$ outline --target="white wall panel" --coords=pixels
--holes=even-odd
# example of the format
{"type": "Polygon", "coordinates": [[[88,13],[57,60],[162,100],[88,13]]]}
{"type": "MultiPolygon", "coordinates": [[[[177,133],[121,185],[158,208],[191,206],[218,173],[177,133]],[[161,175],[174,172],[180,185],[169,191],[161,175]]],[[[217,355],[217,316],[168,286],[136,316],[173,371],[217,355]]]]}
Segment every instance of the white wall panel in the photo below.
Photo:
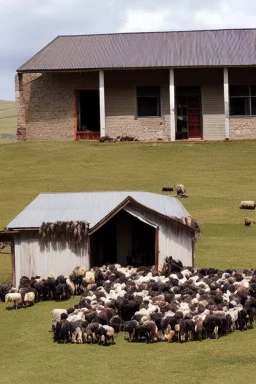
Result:
{"type": "Polygon", "coordinates": [[[46,278],[52,272],[56,277],[61,274],[65,275],[69,275],[75,266],[82,266],[88,269],[89,267],[89,256],[87,243],[81,244],[73,244],[69,246],[66,242],[52,242],[40,243],[37,235],[32,232],[22,232],[19,246],[18,239],[15,243],[16,286],[18,285],[20,277],[24,275],[29,277],[37,275],[46,278]]]}

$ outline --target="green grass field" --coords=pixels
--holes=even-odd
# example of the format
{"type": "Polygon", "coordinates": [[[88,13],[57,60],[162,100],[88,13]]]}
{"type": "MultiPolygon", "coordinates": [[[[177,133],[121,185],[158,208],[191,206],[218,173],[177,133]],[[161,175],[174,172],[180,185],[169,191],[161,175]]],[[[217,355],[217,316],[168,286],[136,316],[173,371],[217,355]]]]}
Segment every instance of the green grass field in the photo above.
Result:
{"type": "MultiPolygon", "coordinates": [[[[0,145],[1,182],[0,195],[0,228],[4,227],[34,198],[41,192],[110,190],[141,190],[159,192],[164,184],[182,183],[188,188],[189,198],[182,201],[190,213],[201,224],[202,236],[196,250],[196,266],[210,266],[222,268],[256,268],[255,246],[256,242],[256,226],[247,228],[243,224],[244,216],[255,218],[255,212],[239,211],[240,200],[256,200],[256,182],[254,166],[256,162],[256,140],[247,142],[166,144],[104,144],[80,142],[18,143],[0,145]]],[[[54,379],[55,384],[72,380],[111,383],[141,383],[146,380],[152,383],[158,382],[178,384],[183,382],[212,384],[247,383],[254,377],[256,337],[256,331],[237,332],[225,338],[181,345],[160,343],[150,345],[125,343],[122,334],[118,336],[116,346],[107,348],[87,345],[54,345],[51,340],[51,309],[61,307],[65,308],[72,305],[73,300],[67,303],[40,303],[26,310],[6,311],[4,305],[0,303],[0,356],[1,368],[0,383],[44,383],[54,379]]],[[[11,278],[10,256],[0,254],[0,282],[11,278]]]]}
{"type": "Polygon", "coordinates": [[[11,140],[15,140],[16,136],[16,130],[17,112],[16,103],[12,101],[6,101],[0,100],[0,143],[7,142],[5,141],[11,140]]]}

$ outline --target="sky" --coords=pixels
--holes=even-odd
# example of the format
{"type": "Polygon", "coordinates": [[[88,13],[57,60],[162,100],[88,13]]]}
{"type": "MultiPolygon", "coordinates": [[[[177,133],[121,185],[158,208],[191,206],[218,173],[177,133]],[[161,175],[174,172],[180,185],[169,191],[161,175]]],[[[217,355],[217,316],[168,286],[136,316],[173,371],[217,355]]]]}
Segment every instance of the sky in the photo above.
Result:
{"type": "Polygon", "coordinates": [[[144,31],[163,31],[201,29],[236,28],[256,28],[256,0],[250,0],[127,0],[0,0],[0,100],[14,100],[15,96],[14,87],[14,78],[16,69],[36,53],[58,35],[67,34],[83,34],[144,31]]]}

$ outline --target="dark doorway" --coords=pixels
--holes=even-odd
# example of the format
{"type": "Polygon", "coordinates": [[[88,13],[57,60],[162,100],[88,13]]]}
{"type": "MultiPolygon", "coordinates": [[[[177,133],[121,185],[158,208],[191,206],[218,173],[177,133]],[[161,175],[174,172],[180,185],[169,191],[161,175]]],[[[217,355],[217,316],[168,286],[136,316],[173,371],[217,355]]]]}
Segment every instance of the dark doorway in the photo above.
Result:
{"type": "Polygon", "coordinates": [[[202,138],[202,125],[201,120],[202,122],[201,114],[202,116],[201,105],[201,91],[200,87],[176,87],[176,104],[177,106],[176,111],[177,117],[176,132],[176,140],[183,139],[198,139],[202,138]]]}
{"type": "Polygon", "coordinates": [[[99,90],[87,90],[85,91],[78,91],[77,94],[77,139],[100,139],[100,119],[99,96],[99,90]]]}
{"type": "Polygon", "coordinates": [[[123,266],[129,265],[138,266],[150,266],[155,265],[155,248],[156,230],[155,228],[124,211],[120,211],[116,216],[111,219],[105,224],[90,236],[90,263],[91,267],[96,266],[100,266],[104,264],[108,264],[117,263],[123,266]]]}
{"type": "Polygon", "coordinates": [[[90,237],[90,261],[91,267],[96,266],[100,266],[104,264],[112,264],[117,262],[117,258],[116,235],[116,220],[117,219],[113,218],[92,235],[90,237]]]}
{"type": "Polygon", "coordinates": [[[155,265],[155,228],[145,223],[134,217],[132,221],[132,259],[131,261],[133,266],[137,267],[141,265],[146,266],[150,266],[155,265]]]}

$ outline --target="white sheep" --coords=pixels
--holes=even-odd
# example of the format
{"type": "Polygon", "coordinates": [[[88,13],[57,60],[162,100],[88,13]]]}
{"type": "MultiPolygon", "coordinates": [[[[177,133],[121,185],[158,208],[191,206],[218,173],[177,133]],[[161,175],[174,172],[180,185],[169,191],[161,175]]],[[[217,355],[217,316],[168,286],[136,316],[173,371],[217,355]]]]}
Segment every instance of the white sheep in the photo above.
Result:
{"type": "Polygon", "coordinates": [[[34,305],[35,301],[35,293],[33,292],[29,292],[25,294],[24,298],[24,302],[25,304],[29,303],[30,305],[34,305]]]}
{"type": "Polygon", "coordinates": [[[187,269],[185,269],[181,271],[181,274],[185,277],[190,277],[192,274],[192,272],[187,269]]]}
{"type": "Polygon", "coordinates": [[[72,322],[80,320],[84,320],[84,311],[81,311],[79,308],[77,311],[76,309],[73,313],[69,314],[67,320],[70,322],[72,322]]]}
{"type": "Polygon", "coordinates": [[[22,302],[22,297],[20,293],[7,293],[5,296],[5,301],[6,307],[7,309],[7,304],[10,303],[14,303],[16,310],[18,306],[18,304],[22,302]]]}
{"type": "Polygon", "coordinates": [[[255,201],[241,201],[240,205],[240,209],[255,209],[255,201]]]}
{"type": "Polygon", "coordinates": [[[96,283],[95,282],[95,273],[91,271],[87,271],[85,274],[85,277],[83,279],[84,282],[88,284],[96,283]]]}
{"type": "Polygon", "coordinates": [[[74,299],[75,290],[75,286],[73,282],[71,281],[69,277],[66,277],[66,284],[68,285],[70,292],[74,299]]]}
{"type": "Polygon", "coordinates": [[[73,333],[72,334],[72,343],[76,343],[81,344],[83,343],[83,333],[81,327],[77,327],[73,333]]]}
{"type": "Polygon", "coordinates": [[[64,309],[53,309],[52,314],[52,328],[54,329],[56,327],[57,321],[59,321],[61,318],[61,314],[65,313],[66,315],[67,313],[68,312],[64,309]]]}
{"type": "MultiPolygon", "coordinates": [[[[105,342],[106,343],[111,340],[113,345],[114,344],[115,344],[114,338],[115,334],[114,328],[110,326],[106,325],[103,325],[103,328],[107,331],[105,337],[106,337],[105,342]]],[[[102,343],[104,341],[104,337],[102,338],[101,339],[102,343]]]]}

